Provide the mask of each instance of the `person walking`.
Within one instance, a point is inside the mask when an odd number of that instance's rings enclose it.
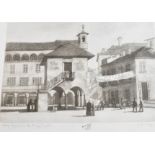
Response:
[[[143,112],[144,111],[143,107],[143,103],[141,99],[140,98],[139,110],[139,112]]]
[[[136,111],[137,113],[137,103],[134,97],[133,106],[132,104],[133,108],[133,112]]]

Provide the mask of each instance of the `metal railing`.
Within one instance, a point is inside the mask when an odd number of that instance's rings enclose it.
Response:
[[[74,80],[75,76],[75,73],[74,72],[70,72],[66,71],[67,72],[63,72],[58,75],[49,81],[47,83],[47,89],[51,89],[58,85],[59,84],[64,81],[70,81]]]

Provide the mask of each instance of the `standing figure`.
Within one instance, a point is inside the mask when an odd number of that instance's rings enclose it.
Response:
[[[100,105],[101,106],[101,110],[104,110],[104,102],[105,101],[101,100]]]
[[[86,105],[86,116],[90,116],[91,114],[91,102],[89,100]]]
[[[38,102],[37,97],[34,102],[34,108],[35,106],[34,111],[37,112],[38,110]]]
[[[141,99],[140,98],[139,110],[139,112],[143,112],[143,103]]]
[[[113,100],[113,107],[116,108],[116,102],[114,97]]]
[[[30,108],[32,104],[32,99],[30,99],[27,105],[27,112],[30,112]]]
[[[91,116],[95,116],[95,108],[94,103],[91,103]]]
[[[133,106],[132,104],[133,110],[134,113],[135,109],[137,113],[137,103],[134,97]]]
[[[120,105],[120,109],[124,108],[123,107],[123,98],[121,98]]]

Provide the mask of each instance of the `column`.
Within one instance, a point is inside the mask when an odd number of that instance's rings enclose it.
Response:
[[[141,88],[141,81],[140,83],[137,79],[137,85],[136,83],[137,87],[137,91],[136,89],[137,92],[135,97],[137,101],[137,103],[139,103],[139,99],[142,97]]]
[[[14,106],[17,106],[17,99],[18,93],[14,93]]]
[[[28,106],[29,98],[30,94],[28,93],[26,93],[26,103]]]
[[[63,94],[65,95],[65,109],[67,109],[67,94]]]
[[[86,102],[85,95],[84,93],[82,96],[82,106],[86,106]]]
[[[78,96],[76,91],[75,98],[75,107],[78,106]]]
[[[80,105],[82,108],[82,94],[80,92]]]
[[[81,106],[80,97],[80,91],[78,91],[78,106]]]
[[[86,105],[86,99],[85,94],[83,94],[84,104],[85,107]]]
[[[46,92],[39,92],[38,97],[38,112],[44,112],[48,111],[48,93]]]
[[[56,105],[56,98],[54,93],[53,98],[53,104]]]
[[[1,106],[4,106],[5,105],[5,101],[6,93],[2,93],[2,97]]]
[[[57,97],[58,101],[58,106],[60,110],[61,108],[62,104],[61,106],[62,102],[62,93],[58,93],[58,99]]]

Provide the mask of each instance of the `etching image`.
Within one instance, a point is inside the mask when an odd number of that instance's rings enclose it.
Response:
[[[147,22],[90,22],[62,22],[34,22],[17,23],[0,23],[0,60],[1,64],[0,77],[0,131],[62,131],[76,131],[80,132],[87,131],[100,132],[117,131],[155,131],[155,23]]]

